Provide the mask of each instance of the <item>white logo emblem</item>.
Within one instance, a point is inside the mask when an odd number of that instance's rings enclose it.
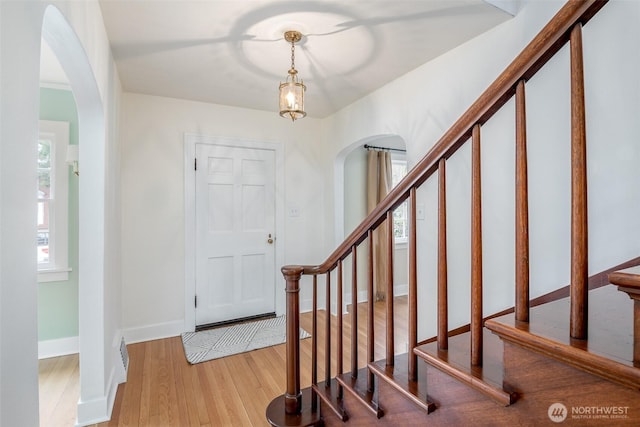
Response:
[[[564,421],[568,415],[568,411],[565,405],[561,403],[554,403],[548,407],[548,416],[551,421],[556,423],[560,423]]]

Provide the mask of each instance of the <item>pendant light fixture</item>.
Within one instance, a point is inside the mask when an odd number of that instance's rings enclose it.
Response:
[[[297,31],[286,31],[284,34],[284,39],[291,44],[291,67],[288,72],[285,82],[280,84],[279,89],[279,113],[281,117],[289,118],[293,121],[306,116],[304,109],[304,94],[306,87],[301,79],[300,81],[297,75],[298,71],[295,68],[295,43],[300,41],[302,37],[301,33]]]

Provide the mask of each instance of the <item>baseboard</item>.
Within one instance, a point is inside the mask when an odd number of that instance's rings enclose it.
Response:
[[[79,401],[77,407],[77,417],[75,425],[77,427],[86,426],[108,421],[110,420],[116,396],[118,385],[120,382],[114,365],[111,371],[107,387],[107,392],[104,397],[88,401]]]
[[[313,301],[312,299],[309,299],[305,300],[301,300],[300,303],[300,312],[303,313],[307,312],[311,312],[313,307]]]
[[[111,411],[108,404],[109,399],[107,394],[106,396],[87,401],[79,400],[77,407],[77,416],[75,426],[78,427],[86,426],[103,422],[109,421]]]
[[[408,295],[408,284],[394,285],[394,297],[403,296]],[[367,290],[360,290],[357,294],[357,302],[360,303],[368,301]],[[351,303],[352,294],[350,292],[345,294],[344,301],[345,305],[350,305]]]
[[[79,339],[77,335],[73,337],[68,337],[57,339],[41,341],[38,342],[38,358],[42,359],[79,353]]]
[[[129,344],[166,338],[177,336],[181,335],[184,331],[184,320],[177,320],[179,321],[174,321],[149,325],[140,327],[130,328],[123,329],[123,335],[127,344]]]

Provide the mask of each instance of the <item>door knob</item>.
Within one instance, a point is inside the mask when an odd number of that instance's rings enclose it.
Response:
[[[273,239],[271,234],[269,234],[268,237],[267,243],[269,244],[273,244],[274,240],[275,239]]]

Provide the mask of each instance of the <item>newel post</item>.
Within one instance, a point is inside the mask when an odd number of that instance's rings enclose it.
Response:
[[[300,331],[299,304],[300,279],[305,269],[300,266],[286,266],[281,269],[286,282],[285,291],[286,295],[286,390],[284,394],[273,399],[266,409],[266,418],[270,425],[277,427],[288,427],[319,426],[323,425],[317,406],[316,396],[308,389],[300,390]],[[303,406],[303,400],[311,403]]]
[[[285,413],[292,415],[300,414],[302,406],[302,396],[300,388],[300,349],[299,332],[300,328],[299,323],[299,284],[301,276],[303,272],[303,268],[298,266],[286,266],[281,269],[286,281],[286,367],[287,385],[285,397]]]

